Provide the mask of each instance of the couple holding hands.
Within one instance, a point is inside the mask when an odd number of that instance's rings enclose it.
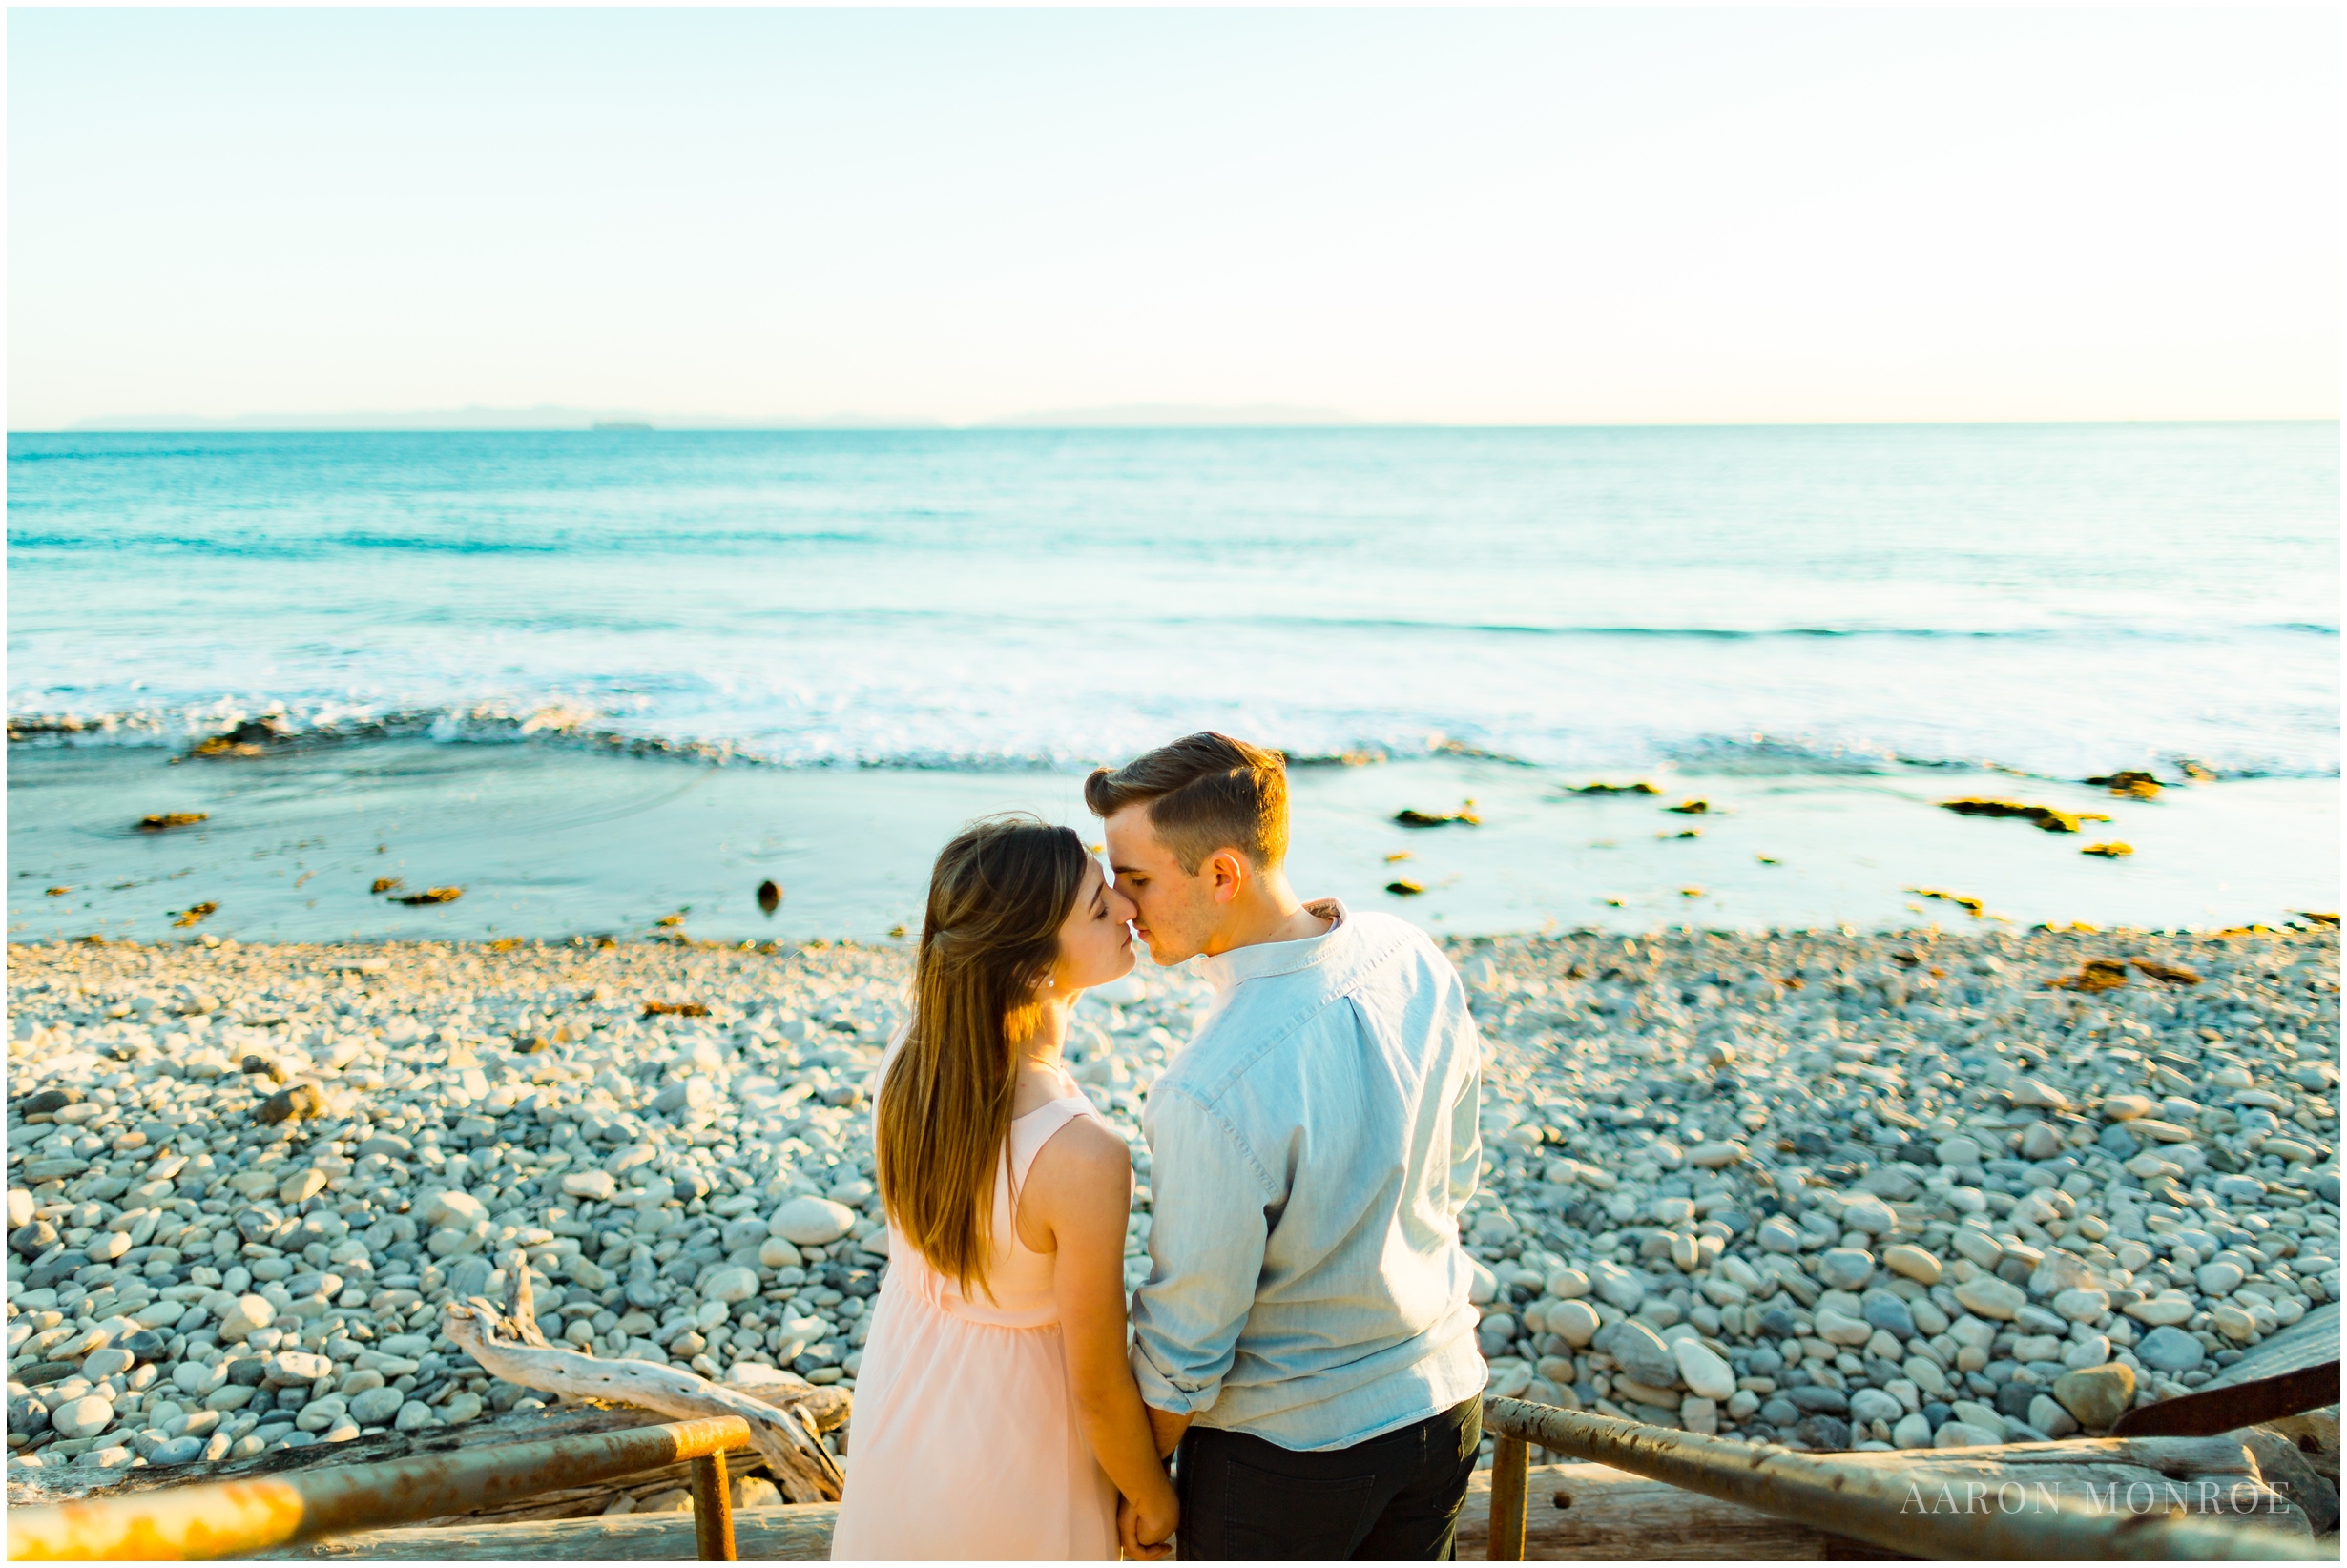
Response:
[[[1024,817],[979,822],[948,843],[936,863],[920,939],[910,1021],[881,1069],[874,1146],[892,1258],[863,1353],[834,1559],[983,1558],[1447,1558],[1478,1450],[1485,1372],[1458,1221],[1478,1182],[1480,1043],[1461,979],[1429,938],[1399,918],[1298,899],[1284,875],[1288,785],[1279,754],[1203,732],[1087,779],[1086,803],[1105,821],[1106,873],[1072,830]],[[1062,1065],[1061,1050],[1077,996],[1130,971],[1136,934],[1161,965],[1194,960],[1216,993],[1211,1011],[1150,1091],[1144,1119],[1153,1196],[1149,1275],[1128,1307],[1122,1273],[1132,1182],[1130,1154]]]

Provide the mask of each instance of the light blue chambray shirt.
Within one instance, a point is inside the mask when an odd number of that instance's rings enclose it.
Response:
[[[1151,1090],[1143,1122],[1152,1158],[1151,1274],[1134,1298],[1132,1366],[1147,1404],[1302,1452],[1340,1449],[1446,1410],[1481,1392],[1486,1380],[1458,1220],[1479,1178],[1480,1041],[1458,973],[1426,935],[1390,915],[1354,915],[1331,899],[1309,906],[1339,923],[1317,939],[1250,946],[1197,961],[1218,996],[1205,1021]]]

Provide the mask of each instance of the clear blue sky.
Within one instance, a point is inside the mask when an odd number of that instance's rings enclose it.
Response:
[[[843,413],[959,422],[1124,403],[1307,405],[1378,419],[1482,422],[2337,417],[2339,360],[2339,22],[2336,10],[1352,11],[142,10],[16,10],[9,13],[10,426],[37,429],[97,415],[567,405],[757,417]]]

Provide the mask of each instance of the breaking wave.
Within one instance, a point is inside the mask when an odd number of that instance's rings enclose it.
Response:
[[[384,743],[425,742],[452,745],[529,745],[615,755],[749,766],[973,771],[1064,770],[1114,762],[1181,730],[1167,725],[1134,734],[1130,744],[1097,744],[1073,735],[1064,744],[1014,749],[945,741],[880,749],[837,730],[758,737],[665,733],[595,708],[569,702],[522,708],[494,703],[373,712],[343,704],[223,703],[93,713],[63,712],[11,715],[7,735],[12,748],[126,748],[229,757],[257,757]],[[1396,724],[1376,734],[1337,738],[1325,724],[1306,736],[1250,733],[1283,750],[1294,767],[1371,766],[1400,761],[1450,759],[1573,772],[1664,766],[1702,774],[1860,775],[1912,769],[1989,771],[2024,777],[2071,778],[2072,772],[2025,768],[1986,755],[1917,753],[1887,743],[1749,734],[1645,737],[1642,744],[1601,746],[1551,734],[1499,743]],[[2182,776],[2187,771],[2220,779],[2338,776],[2338,770],[2274,759],[2217,759],[2180,750],[2126,760]]]

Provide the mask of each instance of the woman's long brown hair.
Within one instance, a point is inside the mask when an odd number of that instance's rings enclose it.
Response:
[[[1058,954],[1058,933],[1083,889],[1088,856],[1076,833],[1031,817],[1009,815],[973,823],[943,849],[933,872],[918,953],[910,1026],[883,1082],[877,1109],[876,1167],[883,1201],[896,1228],[940,1273],[954,1280],[965,1294],[987,1286],[997,1174],[1010,1125],[1015,1085],[1014,1040],[1024,1037],[1037,1005],[1036,993]]]

